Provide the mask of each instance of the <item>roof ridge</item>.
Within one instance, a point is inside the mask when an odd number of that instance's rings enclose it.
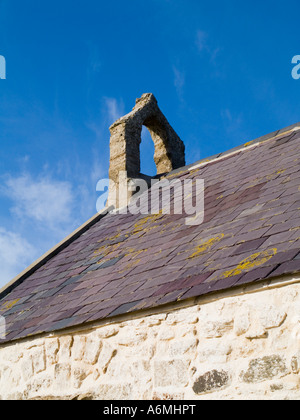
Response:
[[[191,171],[212,163],[216,162],[220,160],[238,153],[245,150],[249,150],[254,147],[258,146],[272,140],[277,139],[286,135],[300,130],[300,122],[293,125],[289,126],[285,128],[260,137],[245,143],[241,145],[221,153],[217,154],[211,156],[200,160],[196,162],[174,170],[167,174],[163,176],[167,178],[176,175]]]

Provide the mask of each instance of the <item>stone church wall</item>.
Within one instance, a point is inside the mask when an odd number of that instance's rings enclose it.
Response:
[[[0,347],[0,399],[97,399],[134,400],[151,399],[158,400],[185,399],[189,400],[216,399],[300,399],[300,286],[299,279],[291,279],[286,283],[278,283],[277,287],[265,285],[256,290],[250,288],[237,291],[235,295],[220,294],[210,299],[191,301],[189,307],[166,307],[163,313],[128,315],[109,325],[98,325],[87,331],[69,331],[64,334],[40,337]]]

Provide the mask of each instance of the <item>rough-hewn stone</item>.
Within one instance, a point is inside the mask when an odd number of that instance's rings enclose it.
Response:
[[[208,372],[198,378],[195,382],[193,386],[193,391],[197,394],[202,394],[225,387],[228,383],[230,378],[228,372],[224,371],[220,371],[215,370]]]
[[[166,173],[185,165],[185,148],[184,144],[172,128],[159,108],[156,100],[153,94],[144,94],[142,97],[136,100],[136,104],[131,113],[116,121],[110,128],[111,137],[110,142],[110,163],[109,176],[111,183],[109,191],[108,206],[114,205],[117,208],[128,205],[128,199],[132,198],[132,193],[129,189],[129,184],[131,179],[141,178],[140,169],[140,149],[142,126],[146,126],[150,133],[154,143],[155,149],[154,159],[157,169],[158,174]]]
[[[242,376],[244,382],[250,383],[254,383],[272,379],[277,376],[287,374],[287,368],[284,360],[278,355],[274,355],[270,356],[266,356],[259,359],[255,359],[250,362],[249,368]]]
[[[160,387],[175,386],[186,386],[188,382],[188,364],[180,359],[175,359],[173,360],[159,360],[154,362],[154,382],[155,386]]]

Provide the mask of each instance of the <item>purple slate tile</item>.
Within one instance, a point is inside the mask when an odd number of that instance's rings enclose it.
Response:
[[[274,266],[263,267],[252,270],[244,275],[238,282],[239,285],[242,284],[250,283],[266,279],[274,270],[277,266],[278,265],[272,265]]]
[[[158,306],[159,305],[163,305],[169,303],[175,302],[180,300],[184,300],[182,298],[189,289],[190,288],[184,288],[180,290],[176,290],[171,293],[168,294],[163,297],[156,302]]]
[[[300,272],[300,259],[295,259],[292,261],[286,262],[282,264],[273,272],[272,271],[271,277],[273,277],[288,274],[295,274]]]
[[[103,318],[110,317],[110,314],[118,308],[117,306],[110,306],[112,307],[105,308],[96,312],[92,314],[90,314],[89,318],[86,320],[89,322],[99,321],[103,319]]]
[[[196,275],[195,275],[184,280],[183,285],[185,287],[193,287],[201,284],[205,282],[208,278],[212,276],[214,274],[211,272],[207,272],[207,273]]]
[[[253,251],[258,249],[266,242],[267,238],[268,237],[262,237],[264,238],[254,239],[256,240],[247,241],[243,244],[236,250],[234,252],[235,255],[241,254],[248,251]]]
[[[269,247],[274,246],[278,244],[283,243],[290,240],[290,239],[293,235],[293,232],[289,231],[280,233],[270,236],[266,242],[264,243],[264,247]]]
[[[193,287],[181,296],[181,300],[192,298],[200,296],[211,293],[213,287],[216,282],[212,282],[211,284],[207,283],[203,283],[199,285]]]

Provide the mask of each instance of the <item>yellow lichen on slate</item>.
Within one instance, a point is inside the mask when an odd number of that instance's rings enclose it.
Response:
[[[2,309],[8,310],[10,309],[18,303],[20,299],[17,299],[9,302],[7,302],[2,305]]]
[[[267,262],[277,254],[277,250],[276,248],[272,248],[265,251],[256,253],[245,259],[234,269],[230,270],[224,272],[222,278],[226,278],[241,274],[244,272],[247,272],[257,267],[259,267],[263,265]]]
[[[217,236],[209,239],[204,242],[196,247],[196,251],[188,258],[190,259],[194,258],[210,249],[215,243],[219,242],[224,238],[224,234],[221,234]]]

